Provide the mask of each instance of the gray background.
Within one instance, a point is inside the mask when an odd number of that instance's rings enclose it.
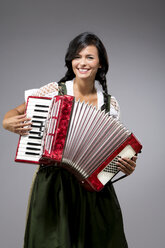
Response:
[[[65,74],[64,57],[69,41],[82,31],[91,31],[95,33],[101,38],[107,49],[110,63],[110,70],[108,76],[108,84],[109,92],[117,98],[120,104],[123,123],[134,132],[144,146],[143,151],[138,160],[136,171],[133,175],[119,182],[115,186],[122,209],[126,234],[130,248],[163,248],[165,241],[165,222],[164,177],[165,173],[164,154],[165,141],[163,125],[164,121],[164,98],[165,54],[164,50],[165,38],[164,31],[165,25],[163,1],[157,0],[138,0],[81,1],[65,0],[55,1],[48,0],[18,1],[0,0],[0,102],[0,111],[1,121],[8,110],[24,102],[24,89],[37,88],[49,82],[58,80]],[[0,248],[15,248],[22,247],[24,232],[26,209],[29,190],[32,178],[36,166],[27,164],[17,164],[13,161],[18,140],[18,136],[3,130],[1,125],[0,152],[1,165],[0,175]]]

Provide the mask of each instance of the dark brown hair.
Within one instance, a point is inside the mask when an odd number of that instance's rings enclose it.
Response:
[[[105,48],[101,40],[94,34],[90,32],[84,32],[75,37],[70,43],[65,56],[65,65],[68,69],[65,75],[58,83],[63,82],[67,82],[65,81],[72,80],[75,76],[75,75],[72,68],[72,61],[81,50],[86,47],[90,45],[94,45],[97,49],[98,51],[99,61],[101,66],[102,67],[98,69],[95,79],[99,81],[103,89],[105,105],[107,104],[107,97],[108,91],[107,87],[106,76],[109,66],[107,53]]]

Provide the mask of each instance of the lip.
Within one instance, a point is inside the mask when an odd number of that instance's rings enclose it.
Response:
[[[87,68],[77,68],[77,70],[81,73],[86,73],[91,69]]]

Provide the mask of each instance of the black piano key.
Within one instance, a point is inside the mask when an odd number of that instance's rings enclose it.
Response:
[[[32,123],[38,123],[42,125],[43,125],[44,122],[43,121],[33,120],[32,119]]]
[[[32,118],[45,119],[48,117],[40,116],[32,116]]]
[[[45,105],[36,104],[35,107],[36,107],[49,108],[49,106]]]
[[[34,146],[32,145],[37,146],[41,146],[41,144],[29,142],[27,142],[27,145],[31,145]]]
[[[49,111],[45,110],[39,109],[34,109],[35,112],[42,112],[47,113]]]
[[[27,151],[28,150],[40,151],[41,149],[33,147],[26,147]]]
[[[29,131],[30,134],[36,134],[41,135],[41,132],[33,131]]]
[[[33,127],[38,128],[40,132],[44,131],[44,129],[43,129],[45,125],[43,124],[46,124],[42,121],[38,121],[32,120],[32,123],[38,123],[39,125],[32,124],[31,127]]]
[[[44,130],[43,126],[39,126],[31,125],[31,127],[34,127],[39,129],[39,130],[38,134],[40,131],[40,133],[44,131]],[[30,131],[34,133],[36,131]]]
[[[30,155],[40,155],[40,153],[27,152],[25,152],[25,154]]]
[[[41,127],[37,125],[33,125],[32,123],[31,127],[38,128],[39,128]]]
[[[34,136],[30,136],[27,138],[32,139],[42,139],[42,136],[39,137],[38,135],[38,137]]]

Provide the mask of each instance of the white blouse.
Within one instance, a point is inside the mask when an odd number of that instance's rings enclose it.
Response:
[[[52,82],[38,89],[34,89],[26,90],[25,93],[25,103],[27,100],[28,96],[39,96],[52,97],[58,95],[58,85],[56,82]],[[111,96],[110,116],[111,115],[115,117],[118,118],[120,117],[120,110],[119,105],[115,97],[113,96]],[[95,81],[95,86],[97,93],[97,108],[100,109],[104,103],[104,98],[101,85],[100,84],[98,81]],[[73,88],[73,84],[74,78],[73,80],[67,81],[66,80],[67,95],[71,95],[72,96],[74,95]]]

